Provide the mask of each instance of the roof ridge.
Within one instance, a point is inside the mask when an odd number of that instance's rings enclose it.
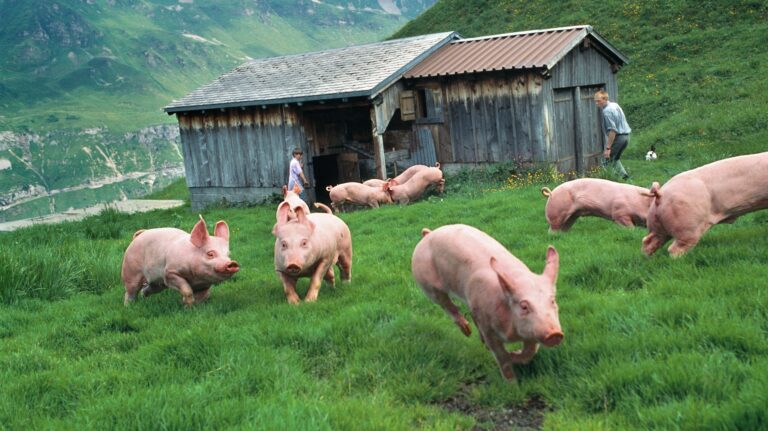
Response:
[[[471,38],[464,38],[453,41],[452,44],[459,44],[459,43],[503,38],[515,36],[530,35],[571,30],[579,30],[584,29],[590,32],[593,30],[591,25],[577,25],[575,26],[571,26],[543,29],[524,31],[514,32],[482,36]]]

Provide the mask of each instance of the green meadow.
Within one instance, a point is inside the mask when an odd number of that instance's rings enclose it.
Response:
[[[545,201],[538,188],[556,186],[560,177],[547,171],[523,171],[506,164],[492,169],[447,177],[447,191],[408,206],[389,206],[340,214],[353,233],[352,283],[324,284],[317,303],[287,304],[273,264],[275,204],[236,208],[210,208],[202,212],[210,228],[219,219],[230,224],[232,257],[243,266],[235,278],[215,287],[209,301],[185,310],[177,293],[169,291],[122,306],[121,257],[136,229],[169,226],[190,230],[199,215],[187,207],[130,216],[110,210],[81,222],[33,227],[0,236],[0,424],[3,429],[509,429],[521,427],[552,429],[764,429],[768,424],[768,292],[764,281],[768,276],[768,212],[750,213],[732,225],[715,226],[689,255],[672,260],[663,249],[649,259],[639,251],[644,228],[627,229],[600,218],[581,218],[568,234],[549,234],[543,214]],[[410,257],[423,229],[453,223],[468,223],[492,235],[536,272],[542,272],[547,244],[555,245],[561,257],[557,299],[566,340],[554,349],[542,349],[529,365],[516,365],[517,383],[506,382],[475,331],[466,339],[442,310],[427,299],[411,276]],[[678,169],[687,162],[673,159],[644,162],[637,151],[625,161],[637,184],[668,179],[661,172]],[[183,183],[176,183],[156,197],[187,197]],[[299,282],[299,295],[306,293],[308,279]]]
[[[446,177],[446,192],[409,205],[341,213],[353,235],[352,283],[321,287],[318,303],[289,306],[273,266],[275,203],[237,208],[212,207],[201,212],[211,229],[217,220],[227,220],[231,229],[231,252],[243,269],[231,280],[215,287],[208,301],[185,310],[178,294],[170,290],[124,307],[120,270],[123,253],[137,229],[171,226],[189,231],[199,217],[189,206],[131,216],[109,211],[81,222],[32,227],[0,236],[0,429],[212,429],[401,430],[405,429],[698,430],[768,430],[768,211],[751,212],[730,225],[715,225],[689,254],[672,260],[663,248],[649,258],[640,251],[645,228],[627,229],[600,218],[582,217],[567,234],[548,234],[541,186],[553,188],[564,179],[548,170],[502,165]],[[644,187],[714,160],[768,150],[768,53],[765,49],[768,9],[764,1],[562,2],[556,7],[542,0],[442,0],[396,36],[457,29],[464,37],[588,23],[631,59],[619,73],[620,102],[634,131],[623,160],[635,184]],[[554,245],[560,254],[558,301],[565,338],[561,346],[541,350],[529,365],[516,365],[517,383],[506,382],[476,332],[465,338],[447,315],[421,292],[410,272],[410,257],[423,229],[453,223],[467,223],[492,235],[535,272],[542,272],[547,245]],[[154,195],[158,198],[189,198],[183,180]],[[654,144],[660,159],[647,163],[642,157]],[[299,294],[305,294],[309,280],[299,282]],[[599,171],[590,175],[613,179],[610,173]]]

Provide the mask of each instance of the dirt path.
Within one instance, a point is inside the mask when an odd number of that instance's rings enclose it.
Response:
[[[0,231],[11,231],[36,224],[50,224],[63,222],[80,220],[86,217],[97,214],[103,210],[109,208],[113,208],[121,212],[131,213],[148,211],[156,209],[164,209],[177,207],[183,205],[183,200],[129,200],[98,204],[87,208],[72,210],[61,213],[32,218],[0,223]]]

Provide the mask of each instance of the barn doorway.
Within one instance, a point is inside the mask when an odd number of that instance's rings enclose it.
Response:
[[[603,85],[593,86],[571,87],[554,89],[554,115],[557,126],[555,133],[555,139],[557,151],[557,167],[560,172],[584,174],[586,170],[600,165],[603,145],[599,111],[596,107],[593,100],[595,93],[605,86]]]
[[[315,182],[314,186],[316,201],[329,204],[330,200],[329,194],[326,188],[329,185],[335,185],[339,183],[339,176],[337,159],[337,155],[336,154],[313,157],[314,178]]]

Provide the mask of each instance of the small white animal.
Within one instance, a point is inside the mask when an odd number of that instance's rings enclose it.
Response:
[[[658,157],[655,151],[655,147],[656,146],[652,145],[649,150],[646,154],[645,157],[646,161],[652,161],[657,159]]]

